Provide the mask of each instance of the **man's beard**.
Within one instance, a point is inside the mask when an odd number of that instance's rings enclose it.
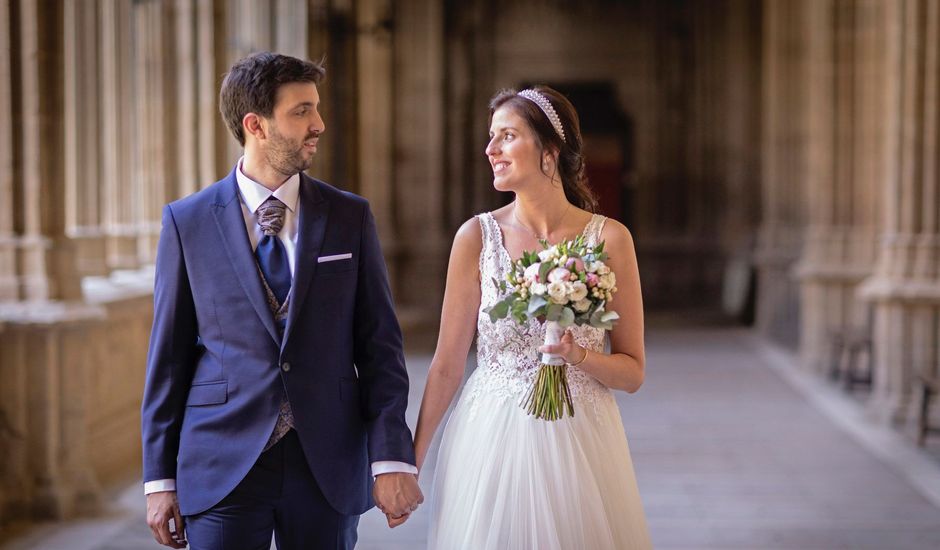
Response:
[[[304,158],[304,151],[303,141],[297,142],[284,136],[273,126],[271,130],[270,144],[265,153],[268,164],[279,173],[289,176],[299,173],[308,169],[313,165],[313,154],[308,158]],[[305,137],[304,141],[316,136],[312,135]]]

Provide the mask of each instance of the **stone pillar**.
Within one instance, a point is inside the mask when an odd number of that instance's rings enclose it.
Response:
[[[799,322],[798,288],[789,272],[800,253],[805,215],[804,185],[807,159],[806,94],[803,85],[807,78],[803,33],[808,23],[806,8],[813,0],[786,2],[764,0],[764,8],[762,163],[762,221],[759,231],[755,261],[758,271],[756,325],[760,332],[788,345],[796,345]]]
[[[101,175],[103,215],[103,223],[107,241],[107,261],[110,269],[134,269],[140,266],[137,250],[137,227],[135,222],[139,208],[138,187],[132,172],[132,159],[136,142],[144,132],[136,122],[133,79],[134,73],[132,53],[134,45],[131,39],[133,23],[130,0],[99,3],[100,56],[99,63],[101,75],[99,89],[102,105],[109,106],[104,112],[100,127],[102,155]]]
[[[878,202],[873,191],[879,186],[881,165],[884,161],[884,148],[880,147],[883,110],[881,103],[883,84],[888,77],[883,64],[882,3],[869,0],[836,0],[829,2],[813,2],[810,23],[809,58],[811,65],[809,83],[810,143],[810,169],[806,181],[809,221],[805,247],[796,272],[801,282],[802,313],[800,350],[804,366],[810,370],[823,371],[829,368],[831,339],[835,334],[870,331],[867,304],[856,297],[857,285],[872,272],[876,247],[875,229],[878,222]]]
[[[218,106],[218,96],[223,75],[229,67],[225,53],[225,28],[219,22],[224,20],[224,11],[227,4],[222,0],[197,0],[197,44],[198,148],[198,178],[200,187],[205,187],[222,178],[231,168],[232,164],[227,154],[231,143],[237,143],[221,119]]]
[[[434,0],[399,3],[395,24],[394,65],[397,69],[394,81],[393,134],[391,145],[395,151],[394,209],[396,229],[399,240],[395,252],[397,301],[402,305],[398,315],[407,332],[410,324],[433,332],[437,327],[443,291],[450,240],[443,229],[444,213],[443,189],[444,143],[443,79],[444,61],[444,19],[443,6]]]
[[[177,162],[177,177],[178,183],[173,198],[189,195],[198,189],[197,148],[197,76],[196,67],[198,60],[196,45],[196,9],[194,0],[175,0],[173,7],[173,38],[175,45],[175,59],[171,61],[175,93],[175,102],[169,106],[170,114],[176,118],[176,129],[174,142]]]
[[[27,2],[19,5],[19,78],[14,77],[15,95],[20,97],[19,124],[14,124],[14,142],[18,143],[21,154],[19,172],[14,171],[22,185],[21,199],[16,200],[19,218],[14,218],[22,229],[19,245],[22,296],[28,300],[75,299],[81,296],[80,279],[76,271],[75,250],[66,233],[64,176],[61,163],[50,160],[62,158],[61,95],[62,31],[62,12],[54,6],[55,2]]]
[[[66,231],[76,247],[76,266],[80,275],[105,275],[108,271],[105,234],[102,226],[104,194],[100,166],[101,159],[114,153],[100,148],[101,130],[100,121],[112,114],[105,108],[100,108],[98,49],[100,32],[97,11],[98,2],[86,0],[63,3],[63,50],[64,126],[65,148],[64,167]]]
[[[304,59],[307,57],[308,24],[307,15],[308,7],[307,2],[292,0],[276,0],[275,11],[276,27],[277,31],[273,41],[276,52]]]
[[[16,176],[14,169],[13,154],[13,124],[2,124],[0,128],[0,301],[14,300],[20,295],[17,274],[17,265],[14,202],[14,180]],[[9,0],[0,0],[0,119],[13,121],[12,102],[13,85],[12,70],[13,53],[11,49],[11,35],[10,4]]]
[[[940,91],[940,4],[930,0],[904,0],[886,4],[887,41],[885,51],[893,71],[886,80],[885,116],[886,148],[889,154],[885,172],[884,225],[875,273],[863,284],[862,295],[873,302],[875,309],[875,391],[870,403],[872,412],[879,418],[899,422],[908,418],[914,376],[919,372],[937,374],[940,313],[940,191],[940,175],[937,162],[940,157],[938,98]]]
[[[398,236],[395,231],[392,186],[395,177],[393,149],[394,85],[393,64],[392,6],[390,0],[365,0],[356,5],[357,34],[358,101],[359,125],[357,129],[359,149],[359,193],[370,200],[385,251],[396,250]],[[390,270],[394,273],[394,265],[390,265]]]
[[[139,206],[136,217],[138,225],[138,258],[143,265],[153,263],[160,230],[162,208],[169,201],[179,196],[176,183],[176,152],[173,146],[178,137],[174,131],[176,126],[174,92],[175,73],[172,69],[175,48],[173,40],[170,5],[153,1],[133,4],[137,46],[135,53],[136,109],[138,123],[143,130],[136,138],[137,150],[135,155],[136,165],[134,182]]]

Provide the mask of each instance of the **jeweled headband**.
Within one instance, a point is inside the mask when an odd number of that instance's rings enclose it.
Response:
[[[516,94],[535,103],[546,116],[562,140],[566,142],[565,133],[560,119],[550,101],[541,93],[533,89],[527,89],[521,91]]]

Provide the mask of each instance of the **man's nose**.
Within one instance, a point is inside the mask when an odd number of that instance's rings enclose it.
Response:
[[[325,124],[321,116],[317,114],[311,125],[310,129],[312,133],[321,134],[325,131]]]

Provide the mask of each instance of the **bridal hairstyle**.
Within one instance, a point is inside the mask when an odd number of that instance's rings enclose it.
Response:
[[[278,91],[281,85],[298,82],[319,84],[325,78],[325,69],[322,62],[313,62],[271,52],[260,52],[248,56],[236,62],[224,77],[221,87],[219,105],[222,116],[229,129],[243,147],[245,143],[245,135],[242,120],[247,113],[255,113],[266,118],[272,118]]]
[[[582,151],[583,143],[578,116],[573,106],[567,98],[559,92],[546,86],[537,85],[530,88],[549,100],[561,124],[562,130],[561,135],[555,128],[547,115],[536,102],[520,95],[515,89],[504,89],[494,95],[489,104],[490,123],[496,110],[505,106],[521,117],[534,132],[539,150],[540,160],[546,149],[558,151],[557,169],[567,200],[576,206],[591,212],[596,212],[597,200],[588,184],[585,168],[585,161]],[[552,175],[543,171],[547,177]]]

